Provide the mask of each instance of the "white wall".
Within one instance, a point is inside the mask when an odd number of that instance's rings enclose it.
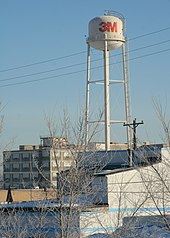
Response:
[[[155,165],[132,169],[133,170],[127,170],[117,173],[110,172],[106,175],[107,179],[107,189],[103,187],[102,193],[103,191],[102,197],[108,190],[108,206],[95,208],[91,209],[88,213],[84,213],[81,217],[81,227],[85,234],[89,234],[103,232],[111,232],[118,227],[122,225],[123,218],[128,217],[136,216],[153,215],[157,215],[161,212],[166,211],[168,214],[170,210],[170,172],[170,150],[166,148],[162,148],[161,152],[162,156],[162,162]]]

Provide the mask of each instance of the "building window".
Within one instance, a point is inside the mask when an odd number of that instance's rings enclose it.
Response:
[[[29,159],[30,155],[28,152],[25,152],[21,155],[23,155],[23,159]]]
[[[44,174],[43,174],[45,178],[49,180],[50,178],[50,174],[48,172],[44,172]]]
[[[23,180],[29,180],[30,178],[30,174],[28,173],[23,173]]]
[[[7,163],[7,161],[4,165],[4,170],[5,172],[10,171],[10,163]]]
[[[16,189],[20,187],[19,183],[17,182],[13,182],[12,185],[12,187]]]
[[[9,174],[5,174],[4,177],[4,181],[6,182],[10,182],[10,175]]]
[[[32,174],[31,172],[31,177],[34,179],[38,179],[38,172],[33,172]]]
[[[30,167],[30,166],[29,162],[25,162],[21,165],[23,165],[23,169],[29,169]]]
[[[20,158],[20,154],[18,153],[13,153],[12,157],[14,158],[12,159],[19,159]]]
[[[44,168],[49,168],[50,166],[50,165],[49,161],[43,161],[42,166]]]
[[[13,170],[19,170],[20,166],[20,164],[18,163],[13,163],[12,167],[13,165]]]
[[[49,157],[49,150],[42,150],[42,157]]]
[[[19,181],[20,175],[19,173],[15,173],[14,175],[13,173],[13,181],[16,181],[14,182]]]

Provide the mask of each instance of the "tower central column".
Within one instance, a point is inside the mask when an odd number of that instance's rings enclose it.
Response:
[[[110,96],[109,73],[109,53],[107,45],[107,40],[104,41],[105,46],[104,51],[104,89],[105,107],[105,150],[110,150]]]

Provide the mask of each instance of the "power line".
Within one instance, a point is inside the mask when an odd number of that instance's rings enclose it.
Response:
[[[170,28],[170,27],[166,27],[168,28],[164,28],[159,30],[144,34],[138,36],[128,39],[129,41],[138,39],[139,38],[145,37],[151,35],[159,33],[163,31],[169,30]]]
[[[0,70],[0,73],[11,71],[24,68],[31,67],[33,66],[42,64],[51,62],[67,58],[71,57],[85,53],[86,53],[86,51],[82,51],[80,52],[75,53],[68,55],[59,57],[46,60],[32,63],[30,64],[22,65],[17,67],[7,68],[9,69],[4,69]],[[131,38],[128,39],[129,41],[138,39],[139,38],[145,37],[151,35],[159,33],[163,31],[169,30],[170,28],[170,27],[168,27],[166,28],[160,29],[156,31],[151,32],[144,34]]]
[[[1,83],[3,81],[7,81],[11,80],[16,79],[27,77],[38,75],[52,72],[64,69],[67,69],[72,67],[82,65],[86,63],[84,61],[83,63],[75,64],[61,67],[49,70],[37,72],[35,73],[28,74],[17,76],[4,79],[0,79]]]
[[[82,63],[75,64],[61,67],[49,70],[37,72],[35,73],[27,74],[13,77],[2,79],[0,79],[0,82],[13,80],[15,79],[19,79],[21,78],[34,76],[42,74],[49,73],[60,70],[65,69],[71,68],[77,66],[83,65],[87,63],[86,62],[82,62]],[[170,39],[167,39],[169,40],[159,42],[154,44],[149,45],[134,49],[131,50],[126,53],[129,53],[137,51],[151,47],[157,46],[163,44],[168,43],[166,42],[170,42]],[[102,60],[102,58],[100,59],[96,59],[91,61],[91,62],[95,62],[101,60]],[[121,55],[121,54],[122,53],[111,56],[112,57],[113,57]]]
[[[18,85],[28,84],[29,83],[41,81],[47,80],[60,77],[65,76],[71,75],[79,73],[86,72],[86,69],[82,70],[76,71],[73,72],[65,73],[59,75],[51,76],[43,78],[38,79],[30,80],[24,82],[20,82],[8,84],[2,85],[0,87],[3,88],[1,87],[6,87]],[[126,61],[130,61],[135,60],[137,59],[146,57],[162,53],[170,51],[170,48],[163,50],[147,54],[135,57],[128,60]],[[91,68],[92,70],[97,69],[102,67],[104,66],[99,66]],[[110,64],[111,65],[120,63],[123,61],[119,61],[121,62],[118,62]]]
[[[60,77],[65,76],[66,76],[79,73],[86,71],[86,68],[85,70],[81,70],[67,73],[64,73],[59,75],[51,76],[43,78],[30,80],[24,82],[10,83],[12,84],[1,85],[0,87],[5,87],[17,85],[26,84],[39,81],[43,81],[46,80]]]
[[[81,54],[86,53],[86,51],[83,51],[75,53],[69,55],[63,56],[56,58],[54,58],[46,60],[33,63],[20,66],[6,69],[2,70],[0,70],[0,73],[10,71],[19,69],[33,66],[41,64],[48,63],[50,62],[59,60],[75,56]]]
[[[140,56],[135,57],[128,60],[129,61],[136,60],[137,59],[146,57],[158,54],[170,51],[170,48],[164,50],[162,50],[155,52],[147,54]]]

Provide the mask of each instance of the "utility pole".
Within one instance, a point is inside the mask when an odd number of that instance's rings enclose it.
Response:
[[[134,151],[137,147],[137,134],[136,129],[139,125],[144,124],[143,120],[139,122],[136,122],[136,118],[135,118],[132,123],[124,123],[123,126],[127,126],[131,128],[133,131],[133,149]],[[132,154],[130,150],[130,166],[132,166],[133,158],[134,154],[133,156],[133,152]]]

